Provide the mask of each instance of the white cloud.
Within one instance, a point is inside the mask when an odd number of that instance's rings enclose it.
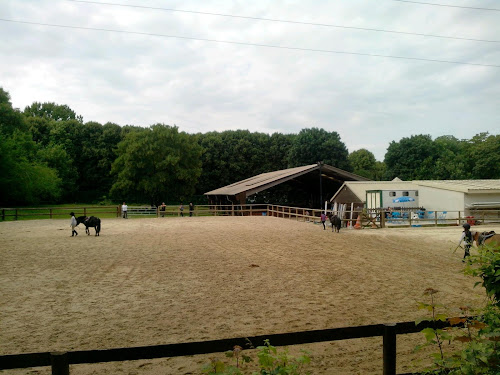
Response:
[[[180,129],[191,133],[231,129],[247,129],[251,131],[295,133],[306,127],[318,127],[338,132],[350,151],[366,147],[381,161],[390,142],[414,134],[429,134],[435,137],[448,133],[465,139],[483,131],[499,133],[500,68],[320,52],[292,50],[121,33],[30,25],[0,21],[0,33],[6,37],[0,45],[0,85],[10,93],[14,106],[22,108],[36,101],[67,104],[87,121],[111,122],[146,126],[160,122],[178,125]],[[499,43],[478,42],[259,20],[66,1],[23,1],[7,0],[0,3],[0,13],[7,19],[35,22],[280,46],[500,65]],[[396,2],[266,1],[208,1],[198,2],[121,0],[122,4],[170,8],[215,13],[440,35],[495,40],[500,34],[497,12],[479,11]],[[496,1],[483,0],[473,6],[496,7]],[[462,0],[455,4],[469,6],[470,2]]]

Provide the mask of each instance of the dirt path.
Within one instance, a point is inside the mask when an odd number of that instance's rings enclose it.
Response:
[[[362,230],[342,230],[339,235],[314,224],[269,217],[187,217],[162,219],[104,219],[100,237],[86,236],[82,227],[77,237],[70,237],[69,221],[47,220],[0,223],[0,354],[11,354],[60,350],[85,350],[163,344],[411,320],[422,315],[416,308],[416,301],[423,300],[422,293],[426,287],[438,288],[440,301],[448,306],[479,305],[485,297],[482,288],[473,289],[474,280],[462,275],[461,250],[452,254],[461,233],[459,227]],[[380,374],[382,353],[381,338],[306,345],[313,355],[313,374]],[[72,366],[71,375],[108,374],[198,374],[210,355],[169,359]],[[412,349],[419,339],[419,335],[398,336],[398,372],[411,371]],[[50,374],[50,368],[7,371],[10,374]],[[485,228],[500,231],[499,226]],[[452,309],[450,315],[459,313]]]

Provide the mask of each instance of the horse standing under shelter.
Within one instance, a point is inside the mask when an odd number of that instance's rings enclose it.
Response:
[[[95,230],[95,236],[99,236],[100,231],[101,227],[101,221],[99,218],[92,216],[88,217],[84,216],[79,216],[81,217],[76,218],[77,222],[77,225],[81,223],[85,225],[87,235],[90,235],[90,232],[89,227],[93,227]]]

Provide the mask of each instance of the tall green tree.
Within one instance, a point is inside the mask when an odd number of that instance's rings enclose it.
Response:
[[[295,134],[289,134],[273,133],[269,139],[269,146],[266,147],[265,168],[265,172],[271,171],[280,170],[288,168],[288,156],[290,152],[293,142],[296,136]]]
[[[121,140],[121,129],[118,125],[109,123],[102,125],[96,122],[88,122],[82,125],[78,136],[81,140],[78,147],[75,164],[78,168],[79,176],[78,182],[79,194],[84,197],[86,201],[94,201],[108,195],[113,183],[113,179],[110,173],[112,164],[116,158],[115,150],[118,144]]]
[[[32,135],[32,139],[38,144],[43,147],[46,147],[51,141],[51,132],[55,125],[55,121],[42,117],[35,117],[31,116],[26,118],[27,124]]]
[[[76,120],[82,123],[83,119],[81,115],[77,115],[68,105],[59,105],[55,103],[51,102],[42,103],[38,102],[34,102],[32,105],[25,107],[24,111],[24,115],[28,117],[40,117],[45,118],[50,120],[59,121]]]
[[[370,179],[375,180],[377,176],[378,168],[377,162],[373,153],[365,149],[359,149],[349,154],[349,162],[351,166],[354,173],[361,176],[366,177]]]
[[[28,126],[23,115],[17,110],[13,108],[11,103],[10,94],[1,87],[0,88],[0,134],[4,136],[8,136],[13,134],[17,130],[24,132],[28,131]]]
[[[428,179],[449,179],[454,180],[471,178],[470,177],[466,170],[467,162],[464,157],[464,153],[466,142],[459,140],[453,136],[448,135],[439,137],[434,140],[438,155],[431,170],[428,171]]]
[[[347,148],[340,138],[339,134],[335,131],[329,132],[323,129],[314,128],[302,129],[294,139],[293,143],[290,149],[289,158],[289,166],[292,167],[314,164],[320,161],[325,163],[347,171],[351,170],[348,159],[349,154]]]
[[[430,135],[414,135],[414,136],[402,138],[399,142],[392,141],[387,150],[384,161],[387,167],[387,175],[389,179],[398,177],[404,180],[425,179],[429,179],[429,171],[432,170],[439,155],[438,149],[432,139]]]
[[[179,132],[176,126],[172,127],[162,124],[158,124],[142,130],[130,131],[118,145],[117,152],[118,158],[112,163],[112,173],[117,177],[110,192],[116,199],[141,201],[148,200],[153,204],[157,205],[163,201],[180,201],[192,195],[201,172],[201,160],[202,148],[198,145],[196,137],[183,132]]]
[[[38,204],[44,201],[56,201],[61,194],[61,188],[62,182],[56,171],[37,159],[36,146],[32,140],[29,133],[24,133],[17,131],[10,137],[0,139],[0,174],[3,176],[0,179],[0,202],[3,206],[22,205],[29,205]]]
[[[382,181],[386,178],[387,172],[387,168],[385,163],[380,161],[376,161],[376,163],[373,177],[372,179],[376,181]]]
[[[58,179],[60,179],[62,188],[58,198],[65,202],[76,202],[78,190],[77,186],[78,172],[73,163],[73,159],[68,154],[61,145],[51,143],[45,147],[37,146],[37,158],[56,172]]]
[[[481,133],[476,135],[471,139],[467,143],[465,154],[466,159],[465,160],[469,174],[473,179],[496,179],[500,178],[500,135],[491,135],[488,133]]]
[[[20,112],[12,107],[9,94],[0,87],[0,203],[4,206],[34,204],[44,200],[54,200],[58,198],[61,191],[60,187],[61,181],[56,172],[38,157],[37,146],[33,141],[24,117]]]
[[[202,194],[206,192],[253,176],[262,173],[286,168],[286,153],[290,144],[286,136],[278,135],[270,136],[266,134],[256,132],[252,133],[247,130],[231,130],[222,132],[211,132],[198,135],[200,144],[203,148],[202,165],[203,170],[197,190],[198,194]]]

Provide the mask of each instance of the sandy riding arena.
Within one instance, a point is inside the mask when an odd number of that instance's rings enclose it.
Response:
[[[428,286],[439,290],[439,302],[451,307],[449,315],[458,315],[458,306],[467,305],[477,306],[484,302],[484,290],[472,287],[477,280],[462,275],[461,249],[453,253],[461,233],[461,227],[351,230],[342,229],[339,234],[323,229],[321,225],[271,217],[186,217],[143,219],[103,219],[101,237],[87,236],[80,224],[78,237],[72,237],[68,220],[0,222],[0,354],[101,349],[186,342],[412,320],[422,315],[415,302],[424,300],[422,293]],[[292,354],[303,347],[312,353],[312,374],[380,374],[382,370],[382,338],[370,338],[290,347]],[[79,365],[71,366],[71,375],[110,374],[197,374],[213,355]],[[411,349],[422,340],[420,334],[398,336],[398,373],[416,370],[414,363],[423,354],[413,354]],[[0,371],[4,374],[50,374],[50,367]],[[499,226],[484,228],[500,231]]]

